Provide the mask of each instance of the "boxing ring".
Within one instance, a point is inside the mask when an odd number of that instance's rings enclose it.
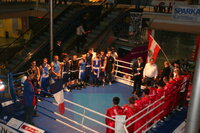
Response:
[[[128,103],[128,97],[131,96],[133,81],[131,80],[132,74],[129,73],[132,71],[132,63],[127,62],[120,60],[115,60],[115,69],[114,78],[117,82],[111,86],[107,85],[104,87],[91,87],[89,86],[85,89],[72,91],[71,93],[65,92],[64,96],[65,108],[65,114],[62,115],[58,113],[57,108],[57,104],[53,98],[43,98],[43,101],[37,104],[37,112],[41,115],[34,118],[34,123],[40,128],[44,130],[49,133],[56,133],[65,131],[67,133],[74,133],[78,132],[89,133],[104,133],[108,127],[113,130],[117,133],[128,133],[128,128],[142,119],[146,121],[141,126],[134,130],[134,133],[146,132],[159,122],[156,118],[160,116],[165,111],[159,108],[165,104],[165,96],[163,96],[147,106],[135,114],[131,117],[125,120],[121,119],[114,119],[105,115],[105,110],[112,106],[112,99],[115,95],[121,98],[120,107]],[[8,78],[9,88],[13,101],[19,101],[20,99],[14,95],[14,90],[13,81],[16,80],[12,77],[23,73],[14,74],[10,73],[6,76],[1,78]],[[114,128],[109,126],[105,124],[105,118],[113,120],[118,126]],[[156,114],[152,116],[153,111],[158,110]],[[125,124],[131,120],[130,124]]]

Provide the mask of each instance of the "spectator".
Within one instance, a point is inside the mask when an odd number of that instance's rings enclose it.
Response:
[[[172,3],[170,2],[168,7],[167,10],[168,8],[167,12],[170,13],[172,10]]]
[[[165,12],[165,3],[164,2],[160,2],[159,5],[159,12]]]
[[[110,117],[114,119],[115,119],[116,115],[123,115],[123,109],[118,105],[120,102],[120,98],[118,97],[114,97],[112,101],[113,101],[113,107],[110,108],[106,110],[106,116]],[[115,121],[112,120],[108,118],[105,119],[106,125],[107,125],[111,127],[115,128]],[[115,133],[115,131],[109,128],[107,128],[106,131],[106,133]]]
[[[114,3],[114,0],[106,0],[106,8],[108,8],[111,7],[109,8],[113,7]]]
[[[144,83],[148,86],[153,86],[154,85],[154,81],[155,81],[158,75],[158,70],[157,66],[154,62],[154,59],[152,58],[148,61],[150,62],[146,64],[143,72],[143,79]]]
[[[85,42],[85,35],[84,37],[85,31],[83,27],[83,24],[81,23],[77,26],[76,31],[76,39],[77,53],[81,52],[80,51],[80,49],[81,47],[82,49]]]
[[[136,0],[135,3],[136,1],[135,6],[136,4],[136,9],[139,9],[140,7],[140,0]]]

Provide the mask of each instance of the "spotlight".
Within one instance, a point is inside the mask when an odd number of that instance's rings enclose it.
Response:
[[[6,91],[5,90],[5,86],[1,80],[0,81],[0,92]]]

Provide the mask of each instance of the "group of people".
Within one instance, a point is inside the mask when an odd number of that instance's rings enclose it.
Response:
[[[98,53],[93,52],[93,49],[89,49],[87,53],[82,54],[81,58],[78,58],[77,55],[72,55],[71,61],[68,54],[64,53],[61,61],[59,60],[59,56],[55,55],[53,61],[48,65],[48,59],[44,57],[42,64],[38,67],[36,61],[32,61],[29,69],[24,73],[27,77],[24,83],[24,91],[23,95],[25,108],[25,121],[33,125],[32,118],[36,105],[37,99],[35,96],[36,94],[47,97],[51,96],[50,93],[54,93],[54,89],[59,87],[64,89],[64,91],[70,91],[73,89],[79,89],[84,88],[88,85],[95,87],[98,87],[99,85],[103,85],[107,84],[112,85],[113,76],[114,70],[114,62],[117,57],[117,53],[113,51],[108,51],[105,55],[105,51],[101,51]],[[59,86],[55,87],[53,83],[59,83]]]
[[[153,59],[150,59],[148,63],[144,64],[142,57],[138,57],[136,62],[133,63],[133,81],[134,79],[133,96],[128,98],[129,103],[121,107],[119,105],[120,100],[119,97],[113,97],[113,107],[106,110],[106,115],[114,119],[115,119],[116,115],[125,115],[127,119],[131,117],[151,104],[155,103],[154,105],[145,110],[126,122],[126,125],[128,125],[134,121],[134,120],[138,119],[137,121],[128,127],[128,133],[132,133],[137,130],[143,125],[159,113],[162,111],[164,112],[156,117],[145,126],[138,131],[140,133],[144,130],[148,128],[153,123],[158,120],[162,120],[169,115],[169,113],[175,110],[180,111],[185,106],[186,102],[187,91],[189,86],[190,79],[190,75],[187,73],[181,75],[181,69],[180,64],[175,62],[172,67],[166,60],[164,63],[164,68],[159,76],[158,72],[157,65],[155,64]],[[116,123],[112,119],[106,118],[106,124],[114,128]],[[139,119],[138,118],[157,106],[162,103],[163,102],[165,103],[158,107],[144,117]],[[114,133],[115,131],[107,127],[106,133]],[[164,97],[164,98],[158,102],[154,102]],[[143,85],[143,88],[140,87]]]

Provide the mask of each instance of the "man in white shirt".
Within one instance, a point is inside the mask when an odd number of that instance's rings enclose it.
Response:
[[[144,83],[148,86],[153,86],[154,82],[156,79],[158,75],[158,70],[157,66],[154,62],[154,59],[152,58],[148,61],[150,62],[146,64],[144,69],[143,72],[143,79]]]

